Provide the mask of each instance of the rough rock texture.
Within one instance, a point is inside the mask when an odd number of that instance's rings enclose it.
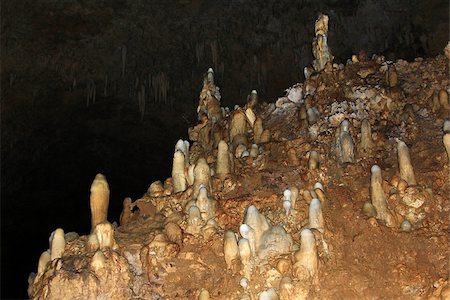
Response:
[[[133,213],[128,223],[116,229],[115,236],[120,249],[105,251],[106,262],[103,273],[91,274],[89,262],[93,254],[85,251],[86,235],[67,243],[64,257],[49,264],[43,276],[31,285],[31,295],[36,299],[56,299],[64,289],[67,298],[76,299],[81,292],[94,299],[129,299],[195,299],[204,288],[215,299],[238,299],[245,294],[256,295],[271,288],[280,294],[289,294],[281,280],[285,276],[293,277],[294,252],[299,248],[301,230],[308,226],[308,210],[316,181],[322,183],[325,192],[315,195],[321,200],[325,227],[324,233],[314,230],[319,260],[318,278],[310,283],[292,279],[293,299],[446,299],[448,292],[449,249],[449,167],[442,140],[444,119],[449,117],[449,111],[430,112],[434,90],[449,89],[448,60],[442,55],[429,59],[418,59],[411,63],[401,60],[394,62],[399,78],[398,86],[390,88],[385,80],[386,64],[380,60],[369,60],[348,65],[342,69],[325,70],[302,84],[303,94],[312,97],[307,101],[321,113],[317,121],[310,126],[299,121],[299,112],[304,100],[293,102],[288,100],[279,105],[263,103],[255,111],[272,134],[269,142],[259,145],[260,151],[256,157],[248,156],[234,160],[234,173],[224,180],[212,176],[212,196],[217,201],[215,218],[217,225],[213,231],[202,228],[203,235],[193,236],[186,233],[187,221],[186,206],[191,199],[192,187],[181,193],[172,194],[168,184],[164,194],[157,197],[146,194],[131,204]],[[253,266],[248,288],[244,290],[239,284],[243,273],[239,260],[228,270],[223,253],[223,233],[228,229],[238,233],[249,205],[255,205],[271,225],[280,224],[292,238],[294,244],[288,253],[262,260]],[[374,143],[372,152],[356,159],[355,164],[341,164],[334,151],[336,131],[343,118],[349,121],[349,131],[358,146],[361,120],[369,119]],[[375,219],[366,217],[362,209],[365,202],[369,201],[370,169],[373,164],[380,166],[385,181],[383,187],[388,203],[398,222],[397,227],[389,228]],[[391,179],[399,174],[396,151],[396,138],[407,142],[418,185],[413,187],[405,187]],[[213,169],[218,149],[193,143],[189,163],[194,164],[198,157],[204,156]],[[283,206],[283,190],[296,185],[299,189],[299,197],[287,216]],[[319,169],[308,170],[308,153],[316,149],[320,157]],[[412,224],[412,232],[402,232],[399,226],[404,219]],[[289,162],[294,148],[299,164],[294,165]],[[409,103],[413,109],[405,119],[401,116]],[[229,116],[225,115],[220,126],[227,127]],[[170,223],[174,233],[169,235],[166,224]],[[250,142],[254,137],[250,129],[246,134]],[[361,76],[363,70],[371,70],[370,75]]]

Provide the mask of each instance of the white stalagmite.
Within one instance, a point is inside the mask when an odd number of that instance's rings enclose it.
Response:
[[[176,193],[185,191],[187,187],[187,183],[185,169],[185,157],[184,153],[180,150],[176,150],[174,154],[173,161],[172,172],[173,192]]]
[[[201,185],[204,185],[208,191],[208,195],[212,192],[210,179],[211,175],[209,166],[205,158],[199,158],[196,165],[195,166],[193,171],[194,173],[194,179],[193,188],[192,199],[195,200],[197,199],[198,195]]]
[[[301,233],[301,242],[300,249],[295,255],[296,261],[293,267],[293,272],[297,279],[302,280],[314,280],[318,273],[318,258],[315,239],[314,235],[310,229],[303,229]]]
[[[66,244],[64,233],[64,229],[58,228],[51,234],[50,241],[50,250],[51,260],[57,259],[62,257],[64,253]]]
[[[409,187],[417,184],[415,177],[414,171],[412,166],[408,148],[406,144],[402,141],[398,140],[397,149],[398,159],[400,174],[400,178],[404,180],[408,183]]]
[[[223,179],[230,175],[231,171],[230,158],[228,147],[228,145],[225,141],[221,140],[218,145],[218,150],[216,166],[216,172],[217,176],[221,179]]]
[[[324,220],[322,212],[322,207],[321,203],[319,199],[314,198],[313,200],[312,198],[309,208],[309,228],[313,228],[317,229],[321,232],[324,233]]]
[[[245,217],[244,222],[254,230],[255,234],[255,245],[256,245],[255,249],[258,249],[263,233],[270,228],[270,226],[266,219],[264,215],[260,214],[258,210],[255,206],[251,205],[253,206],[248,207],[247,210]]]
[[[199,208],[195,205],[193,205],[189,208],[188,215],[188,216],[186,232],[193,235],[198,235],[204,223],[201,217],[201,213]]]
[[[204,221],[207,221],[215,217],[215,209],[216,205],[215,200],[210,198],[208,194],[208,192],[205,186],[201,184],[199,191],[198,196],[196,200],[196,204],[197,206],[200,210],[201,216]]]
[[[91,219],[91,230],[93,230],[96,225],[107,220],[108,212],[109,200],[110,192],[108,183],[106,180],[105,176],[101,174],[97,174],[91,186],[90,191],[90,197]]]
[[[385,222],[387,227],[395,227],[395,220],[392,214],[389,210],[387,203],[386,197],[383,190],[382,185],[382,181],[381,170],[379,166],[375,165],[371,167],[371,183],[370,187],[371,197],[371,201],[377,212],[377,218]]]
[[[224,235],[224,256],[226,264],[228,269],[230,269],[233,262],[235,260],[240,257],[239,256],[239,249],[235,234],[233,231],[227,230]]]
[[[47,267],[48,262],[51,261],[51,255],[50,250],[45,250],[41,255],[39,259],[37,272],[36,279],[37,280],[45,271]]]
[[[259,300],[279,300],[278,294],[277,294],[275,289],[273,288],[269,288],[268,290],[261,292],[259,296]]]
[[[251,272],[251,259],[252,255],[249,241],[245,238],[241,238],[238,243],[240,260],[244,268],[244,275],[245,277],[250,278]]]
[[[239,229],[241,236],[248,241],[251,252],[251,255],[252,257],[256,255],[257,247],[256,243],[255,232],[253,228],[246,224],[242,224]]]

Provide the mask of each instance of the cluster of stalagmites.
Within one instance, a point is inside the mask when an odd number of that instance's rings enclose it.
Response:
[[[213,70],[209,69],[205,75],[197,109],[198,123],[188,130],[190,142],[181,139],[175,144],[171,177],[162,182],[156,181],[151,184],[144,198],[134,202],[129,197],[124,200],[120,223],[123,228],[141,218],[155,218],[156,211],[161,218],[161,228],[154,230],[142,244],[122,245],[116,241],[116,226],[108,222],[109,188],[104,176],[98,173],[91,187],[91,234],[83,237],[57,229],[51,234],[49,250],[44,251],[39,260],[37,273],[29,276],[29,296],[35,299],[64,299],[64,291],[71,290],[81,295],[79,299],[130,299],[137,295],[153,295],[158,294],[145,283],[152,280],[148,275],[162,256],[173,257],[179,254],[185,240],[190,239],[200,242],[219,238],[223,239],[223,257],[229,273],[240,276],[238,299],[306,299],[313,296],[319,281],[319,250],[327,256],[331,256],[326,239],[327,233],[323,210],[329,203],[321,183],[317,182],[308,189],[291,186],[283,191],[278,207],[279,216],[269,218],[254,205],[247,206],[239,226],[232,228],[223,227],[218,217],[222,207],[216,193],[233,190],[237,184],[236,179],[244,167],[263,168],[265,146],[278,136],[264,126],[257,91],[251,91],[245,106],[232,109],[221,107],[219,87],[215,83]],[[328,17],[321,14],[315,24],[314,57],[313,68],[305,68],[306,81],[287,90],[287,95],[276,102],[271,114],[280,114],[294,110],[300,126],[311,143],[304,159],[309,173],[318,177],[323,176],[322,161],[328,158],[336,162],[337,167],[344,168],[370,160],[372,166],[366,180],[370,183],[370,199],[362,208],[364,215],[389,227],[408,232],[419,226],[426,215],[421,206],[432,198],[432,193],[416,179],[408,145],[404,135],[390,141],[390,145],[396,144],[398,170],[389,182],[383,180],[382,169],[373,162],[378,160],[377,152],[387,141],[382,139],[377,131],[391,119],[396,119],[399,128],[413,126],[417,116],[426,115],[427,111],[407,103],[399,85],[398,69],[403,64],[387,62],[380,56],[374,56],[371,61],[362,53],[353,56],[346,66],[333,64],[333,58],[327,44]],[[440,87],[432,96],[427,108],[437,115],[448,115],[450,108],[447,90]],[[362,82],[376,74],[383,75],[384,84],[338,84],[344,79],[347,68],[355,68]],[[326,86],[338,86],[345,98],[325,106],[318,100]],[[446,164],[450,164],[450,119],[443,123],[443,143],[447,153]],[[300,161],[294,146],[287,150],[288,162],[297,167]],[[308,207],[307,220],[298,219],[298,210],[301,205]],[[210,291],[205,289],[198,291],[198,299],[211,299]],[[255,277],[267,276],[266,284],[255,283]],[[296,231],[292,232],[292,222],[296,222]],[[65,252],[70,242],[70,253]]]
[[[319,260],[318,251],[318,245],[323,249],[327,249],[327,244],[324,239],[325,223],[322,211],[323,202],[326,200],[322,184],[316,183],[313,190],[302,190],[300,196],[298,188],[294,186],[284,191],[280,207],[287,218],[295,213],[297,201],[309,202],[309,209],[307,226],[302,229],[300,235],[300,245],[295,245],[291,236],[282,225],[272,226],[264,215],[260,213],[254,205],[248,207],[245,213],[244,223],[239,226],[239,235],[231,230],[224,231],[224,256],[228,269],[235,271],[237,265],[243,277],[240,282],[243,292],[239,299],[250,299],[254,297],[251,287],[254,274],[261,274],[268,260],[276,258],[276,267],[265,274],[269,277],[279,277],[278,286],[269,285],[266,289],[259,292],[259,299],[307,299],[314,290],[315,285],[318,281]]]

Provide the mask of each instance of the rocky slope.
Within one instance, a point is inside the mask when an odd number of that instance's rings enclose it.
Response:
[[[324,70],[312,74],[307,80],[288,89],[286,95],[273,103],[258,103],[256,95],[250,96],[245,107],[221,108],[218,90],[212,76],[206,76],[199,103],[199,123],[188,130],[191,144],[181,141],[176,144],[171,178],[153,183],[142,197],[134,201],[125,199],[119,226],[112,226],[103,218],[98,226],[93,223],[91,235],[53,234],[49,252],[42,254],[38,273],[30,275],[29,295],[34,299],[292,299],[449,299],[449,213],[450,209],[449,156],[443,142],[443,134],[450,131],[448,95],[449,83],[449,59],[442,55],[427,59],[387,61],[381,55],[368,59],[362,51],[345,65],[327,63]],[[91,189],[91,201],[109,201]]]

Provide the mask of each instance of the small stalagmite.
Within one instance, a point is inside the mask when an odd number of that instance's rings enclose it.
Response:
[[[203,185],[201,185],[199,191],[198,196],[196,200],[196,204],[197,206],[200,210],[202,219],[206,221],[215,217],[216,206],[216,202],[215,200],[210,198],[208,194],[207,188]]]
[[[342,163],[353,163],[355,162],[354,155],[354,143],[349,131],[349,124],[348,120],[343,120],[340,125],[339,141],[340,145],[339,150],[340,148],[340,158]]]
[[[317,229],[322,233],[324,233],[325,224],[322,212],[322,207],[321,203],[319,199],[314,198],[313,200],[312,198],[309,208],[309,228],[313,228]]]
[[[309,229],[303,229],[301,233],[301,242],[300,249],[295,255],[296,261],[293,267],[293,273],[296,278],[300,280],[314,280],[318,273],[318,257],[315,238],[313,232]]]
[[[209,300],[211,299],[210,294],[207,289],[202,289],[198,297],[198,300]]]
[[[388,69],[386,72],[386,82],[388,86],[392,88],[397,86],[398,84],[398,74],[396,69],[394,65],[390,65],[389,64]]]
[[[239,258],[239,250],[238,243],[236,239],[236,236],[234,232],[230,230],[227,230],[224,235],[224,256],[227,267],[229,269],[231,268],[233,261]]]
[[[246,107],[249,108],[253,109],[257,106],[258,102],[258,94],[256,90],[252,90],[250,95],[248,95],[247,99],[247,103]]]
[[[114,229],[111,223],[110,223],[106,221],[96,225],[94,230],[94,234],[96,235],[99,245],[99,249],[101,250],[105,248],[110,248],[114,250],[118,248],[117,244],[114,237]]]
[[[242,224],[239,229],[239,231],[242,237],[248,241],[251,252],[251,255],[252,257],[256,255],[257,247],[255,235],[255,231],[253,228],[246,224]]]
[[[362,121],[361,128],[361,139],[357,150],[361,156],[368,155],[370,154],[374,146],[373,140],[372,139],[372,135],[371,126],[367,118]]]
[[[211,172],[208,164],[205,158],[204,159],[203,157],[198,159],[197,163],[194,168],[193,172],[194,178],[193,188],[192,199],[195,200],[197,199],[201,185],[202,185],[207,189],[208,193],[212,193],[211,186]]]
[[[104,175],[100,174],[97,174],[91,186],[90,191],[90,197],[91,219],[91,230],[93,230],[97,224],[101,223],[107,220],[108,213],[109,199],[110,193],[109,186]]]
[[[261,143],[261,136],[264,130],[263,127],[263,123],[261,118],[259,117],[257,117],[253,125],[253,141],[256,145],[257,144]]]
[[[440,106],[447,110],[450,110],[449,96],[447,90],[443,89],[442,88],[439,92],[439,97],[438,95],[439,101]]]
[[[279,297],[275,289],[273,288],[269,288],[268,290],[264,291],[259,294],[259,300],[279,300]]]
[[[185,172],[185,156],[183,152],[179,150],[178,150],[174,152],[172,171],[173,188],[173,192],[176,193],[185,191],[187,187],[187,184]]]
[[[318,169],[319,167],[320,162],[319,160],[319,156],[317,152],[318,151],[313,150],[309,152],[309,157],[308,166],[310,170]]]
[[[201,213],[199,208],[195,205],[192,205],[189,209],[187,223],[186,232],[193,235],[197,235],[200,234],[201,228],[202,227],[204,223],[201,217]]]
[[[39,259],[37,272],[36,276],[36,280],[38,280],[42,275],[45,271],[47,267],[48,262],[52,261],[51,260],[51,255],[50,250],[45,250],[41,255]]]
[[[120,216],[120,225],[126,225],[130,221],[132,214],[131,206],[132,202],[132,199],[128,197],[126,197],[123,202],[123,209]]]
[[[231,171],[230,158],[228,147],[228,145],[225,141],[221,140],[218,145],[218,150],[216,166],[216,173],[219,178],[223,180],[225,178],[230,175]]]
[[[270,228],[270,226],[265,216],[260,213],[259,212],[257,208],[253,205],[249,207],[248,206],[245,217],[244,222],[254,230],[255,234],[255,245],[256,245],[255,249],[257,249],[261,240],[261,238],[264,232]]]
[[[104,268],[106,263],[106,259],[102,251],[98,250],[94,255],[92,258],[91,263],[91,268],[94,272],[98,272]]]
[[[384,193],[382,186],[382,181],[381,170],[379,166],[375,165],[371,167],[371,182],[370,187],[371,197],[371,201],[376,210],[377,214],[377,218],[385,222],[386,226],[390,227],[394,227],[396,226],[394,217],[390,211],[387,204],[386,196]]]
[[[244,268],[244,276],[248,278],[250,278],[251,272],[251,263],[252,253],[249,241],[245,238],[241,238],[238,243],[239,252],[239,256],[242,264]]]
[[[408,183],[409,187],[417,184],[415,177],[414,171],[412,166],[408,147],[407,146],[403,141],[398,140],[397,149],[398,159],[400,174],[400,178],[404,180]]]
[[[233,140],[236,136],[241,134],[245,135],[247,130],[246,128],[247,124],[246,117],[245,113],[241,110],[234,111],[231,117],[231,120],[229,132],[229,137],[231,142],[233,142]]]
[[[64,253],[66,244],[64,233],[64,229],[58,228],[51,234],[50,241],[50,248],[51,260],[57,259],[62,257]]]

